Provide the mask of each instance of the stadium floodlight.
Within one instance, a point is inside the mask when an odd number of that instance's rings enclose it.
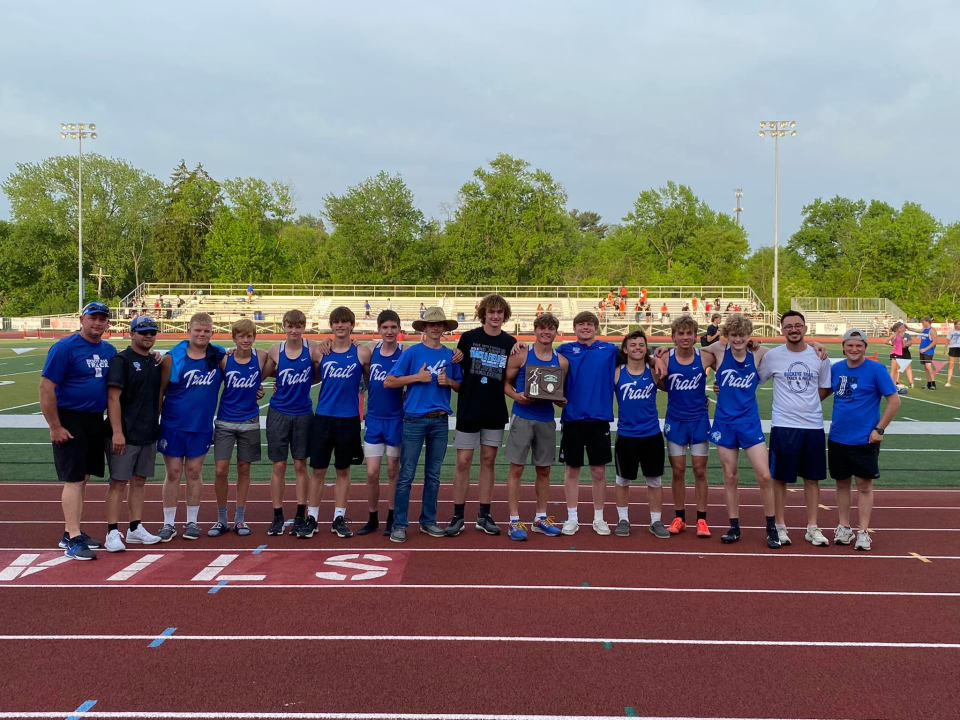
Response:
[[[764,129],[766,127],[766,123],[764,121],[760,121],[759,125],[761,129]]]
[[[82,139],[96,140],[97,136],[95,123],[60,123],[60,137],[64,139],[68,138],[78,140],[79,147],[78,152],[78,312],[82,311],[84,304],[83,259],[82,224]]]
[[[797,121],[767,121],[770,129],[769,136],[774,139],[775,153],[775,194],[774,217],[774,267],[772,292],[773,300],[774,323],[778,315],[779,261],[778,226],[779,182],[779,138],[788,136],[787,128],[790,128],[789,136],[796,137],[797,133]],[[762,129],[758,135],[765,138],[765,134]],[[764,122],[760,122],[761,128],[765,127]]]
[[[760,130],[758,134],[761,138],[765,136],[765,134],[763,130]]]

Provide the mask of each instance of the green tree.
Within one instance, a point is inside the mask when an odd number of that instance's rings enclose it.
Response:
[[[219,184],[209,176],[200,163],[190,171],[182,160],[174,171],[165,193],[163,210],[156,227],[153,250],[156,275],[167,282],[204,282],[210,277],[205,262],[207,237],[212,230],[217,213],[224,202]]]

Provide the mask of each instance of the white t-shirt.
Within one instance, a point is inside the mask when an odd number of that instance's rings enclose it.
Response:
[[[769,350],[763,357],[758,370],[761,384],[773,377],[773,397],[772,426],[807,429],[824,429],[823,417],[818,388],[831,388],[831,361],[825,360],[821,361],[814,350],[809,346],[802,352],[791,352],[785,344]]]

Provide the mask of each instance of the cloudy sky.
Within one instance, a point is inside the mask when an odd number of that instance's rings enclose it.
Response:
[[[743,187],[744,221],[753,246],[773,243],[773,142],[757,137],[759,120],[797,120],[799,135],[781,141],[780,218],[784,240],[797,227],[802,206],[818,196],[878,197],[895,205],[915,200],[945,222],[959,220],[956,129],[960,98],[960,4],[948,2],[639,2],[369,2],[102,2],[80,5],[2,1],[4,26],[0,57],[0,177],[13,173],[16,164],[76,150],[58,137],[60,121],[98,122],[97,152],[124,158],[164,179],[181,158],[204,164],[214,177],[255,176],[293,182],[300,213],[319,213],[325,193],[337,193],[381,170],[402,173],[426,215],[440,217],[474,169],[505,151],[548,171],[567,188],[570,208],[595,210],[612,223],[628,212],[639,191],[674,180],[689,185],[716,210],[731,211],[736,187]],[[9,215],[9,204],[0,195],[0,219]]]

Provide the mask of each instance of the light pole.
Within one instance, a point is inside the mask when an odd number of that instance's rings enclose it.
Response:
[[[797,121],[760,121],[759,137],[763,138],[768,136],[774,139],[775,151],[775,212],[774,253],[773,300],[774,324],[779,316],[778,303],[778,195],[779,182],[778,161],[779,156],[778,145],[779,138],[789,136],[793,137],[797,135]]]
[[[82,312],[84,301],[83,262],[82,221],[82,140],[88,138],[92,140],[97,140],[96,125],[92,123],[60,123],[60,135],[62,139],[77,139],[79,143],[78,164],[78,312]]]

